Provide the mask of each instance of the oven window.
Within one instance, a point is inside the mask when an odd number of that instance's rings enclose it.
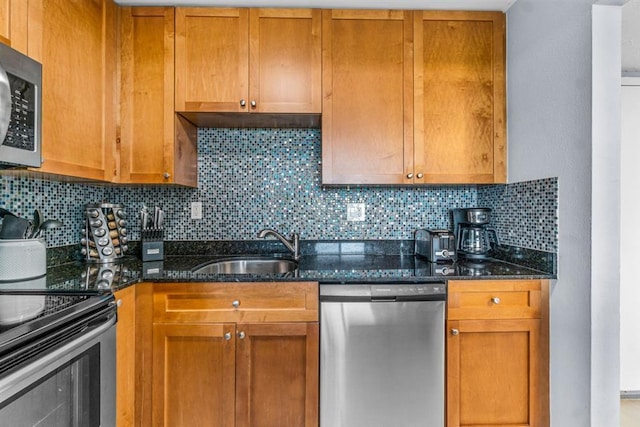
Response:
[[[91,427],[100,425],[100,343],[92,347],[77,357],[69,361],[48,375],[38,380],[6,401],[0,404],[0,427],[33,427],[37,426],[58,427]]]

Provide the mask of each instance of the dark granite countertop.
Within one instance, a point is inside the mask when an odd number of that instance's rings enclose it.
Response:
[[[555,273],[520,265],[512,260],[506,261],[493,258],[479,262],[459,262],[452,264],[437,264],[431,263],[407,250],[410,244],[403,243],[396,247],[380,249],[378,244],[375,250],[365,250],[363,254],[342,250],[349,253],[323,253],[319,251],[304,251],[295,271],[281,274],[239,275],[213,274],[197,274],[193,272],[195,268],[209,262],[233,257],[233,251],[218,251],[225,255],[203,255],[199,254],[167,255],[163,261],[143,262],[135,256],[127,256],[113,263],[104,264],[75,261],[48,268],[46,279],[46,291],[66,293],[85,292],[105,293],[119,290],[141,281],[162,282],[283,281],[316,281],[329,284],[348,283],[385,283],[430,282],[457,279],[556,279]],[[244,247],[242,254],[264,256],[264,251]],[[29,281],[20,283],[20,288],[29,293]],[[287,254],[268,252],[276,257],[287,258]],[[199,253],[212,253],[211,248],[205,251],[199,246]],[[42,280],[39,280],[37,291],[42,291]],[[346,247],[352,248],[354,242],[348,242]],[[385,255],[386,250],[396,254]],[[176,251],[166,251],[170,254]],[[12,287],[6,284],[5,288]]]

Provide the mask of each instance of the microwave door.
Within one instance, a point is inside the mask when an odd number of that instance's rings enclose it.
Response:
[[[4,140],[8,129],[11,112],[11,104],[10,83],[6,72],[0,64],[0,143]]]

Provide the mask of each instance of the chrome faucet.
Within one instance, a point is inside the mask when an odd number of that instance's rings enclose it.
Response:
[[[282,242],[289,251],[291,251],[295,260],[298,260],[300,256],[299,251],[299,236],[297,233],[293,232],[290,240],[274,230],[270,229],[262,229],[258,234],[258,238],[265,238],[269,235],[272,235]]]

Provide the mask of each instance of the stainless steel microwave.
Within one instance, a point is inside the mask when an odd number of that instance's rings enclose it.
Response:
[[[4,44],[0,43],[0,168],[23,166],[40,167],[42,163],[41,142],[41,106],[42,68],[41,64],[34,60]]]

